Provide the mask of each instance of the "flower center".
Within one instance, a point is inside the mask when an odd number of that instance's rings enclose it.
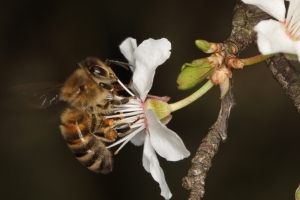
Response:
[[[118,125],[119,124],[125,124],[129,125],[130,129],[121,139],[106,148],[109,148],[115,146],[122,143],[122,144],[117,150],[114,154],[117,154],[125,144],[129,141],[137,134],[142,130],[146,128],[146,116],[144,110],[144,102],[140,99],[137,97],[130,91],[119,81],[120,85],[122,85],[125,90],[132,96],[126,104],[122,105],[114,105],[112,109],[112,110],[114,114],[106,116],[105,117],[105,118],[110,119],[110,118],[117,119],[119,120],[114,120],[113,125],[114,126]],[[122,99],[122,97],[116,96],[117,100],[118,98]]]

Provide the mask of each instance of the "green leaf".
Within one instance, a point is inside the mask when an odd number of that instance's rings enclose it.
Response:
[[[182,66],[182,70],[177,79],[178,87],[181,90],[185,90],[189,89],[193,87],[200,82],[208,77],[213,71],[213,69],[208,59],[207,58],[203,58],[201,59],[195,60],[191,63],[187,63]]]

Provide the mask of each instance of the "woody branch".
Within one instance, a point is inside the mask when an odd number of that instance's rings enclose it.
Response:
[[[189,170],[187,176],[183,178],[183,187],[191,191],[190,192],[189,200],[200,200],[204,195],[205,189],[204,191],[205,180],[207,172],[211,166],[212,159],[217,152],[221,141],[225,141],[227,137],[227,132],[229,116],[231,109],[235,104],[232,88],[233,88],[233,77],[230,82],[230,89],[226,95],[221,101],[221,108],[217,120],[210,129],[206,137],[202,141],[192,161],[192,166]],[[262,20],[270,18],[270,16],[255,6],[248,5],[244,4],[241,0],[237,0],[237,3],[233,11],[232,29],[231,36],[223,43],[226,48],[227,53],[236,56],[252,43],[256,43],[256,33],[253,29],[256,24]],[[291,98],[299,113],[300,111],[300,79],[299,73],[289,62],[283,55],[277,55],[266,61],[267,66],[274,78],[278,81],[289,98]]]

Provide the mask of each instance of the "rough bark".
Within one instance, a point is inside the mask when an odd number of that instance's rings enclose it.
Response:
[[[231,108],[235,105],[235,101],[233,96],[232,87],[233,79],[231,79],[231,85],[230,89],[226,95],[221,101],[221,106],[217,121],[215,123],[210,129],[206,137],[202,141],[202,143],[198,149],[195,156],[192,160],[192,166],[188,172],[187,176],[183,178],[182,182],[183,187],[191,191],[190,192],[189,200],[197,200],[201,199],[204,195],[205,190],[204,189],[206,174],[210,168],[212,159],[217,152],[218,151],[218,147],[221,141],[225,141],[227,139],[227,135],[228,121]]]
[[[287,96],[292,100],[294,105],[297,109],[300,114],[300,72],[296,70],[296,68],[282,55],[278,54],[267,60],[266,61],[267,66],[269,70],[272,75],[279,83],[282,87]]]

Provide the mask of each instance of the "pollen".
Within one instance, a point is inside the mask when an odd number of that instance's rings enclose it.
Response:
[[[121,144],[119,148],[115,151],[115,155],[123,148],[128,141],[129,141],[137,134],[146,127],[145,122],[145,115],[142,100],[138,98],[127,88],[118,80],[120,84],[133,98],[129,98],[129,100],[126,104],[116,105],[112,105],[112,111],[113,111],[111,115],[106,115],[105,117],[108,122],[111,119],[115,119],[117,118],[119,120],[111,120],[112,123],[113,121],[113,125],[116,125],[125,123],[129,125],[129,133],[127,134],[116,142],[106,148],[110,148],[119,144]],[[117,96],[114,98],[121,100],[122,98],[123,97]]]

